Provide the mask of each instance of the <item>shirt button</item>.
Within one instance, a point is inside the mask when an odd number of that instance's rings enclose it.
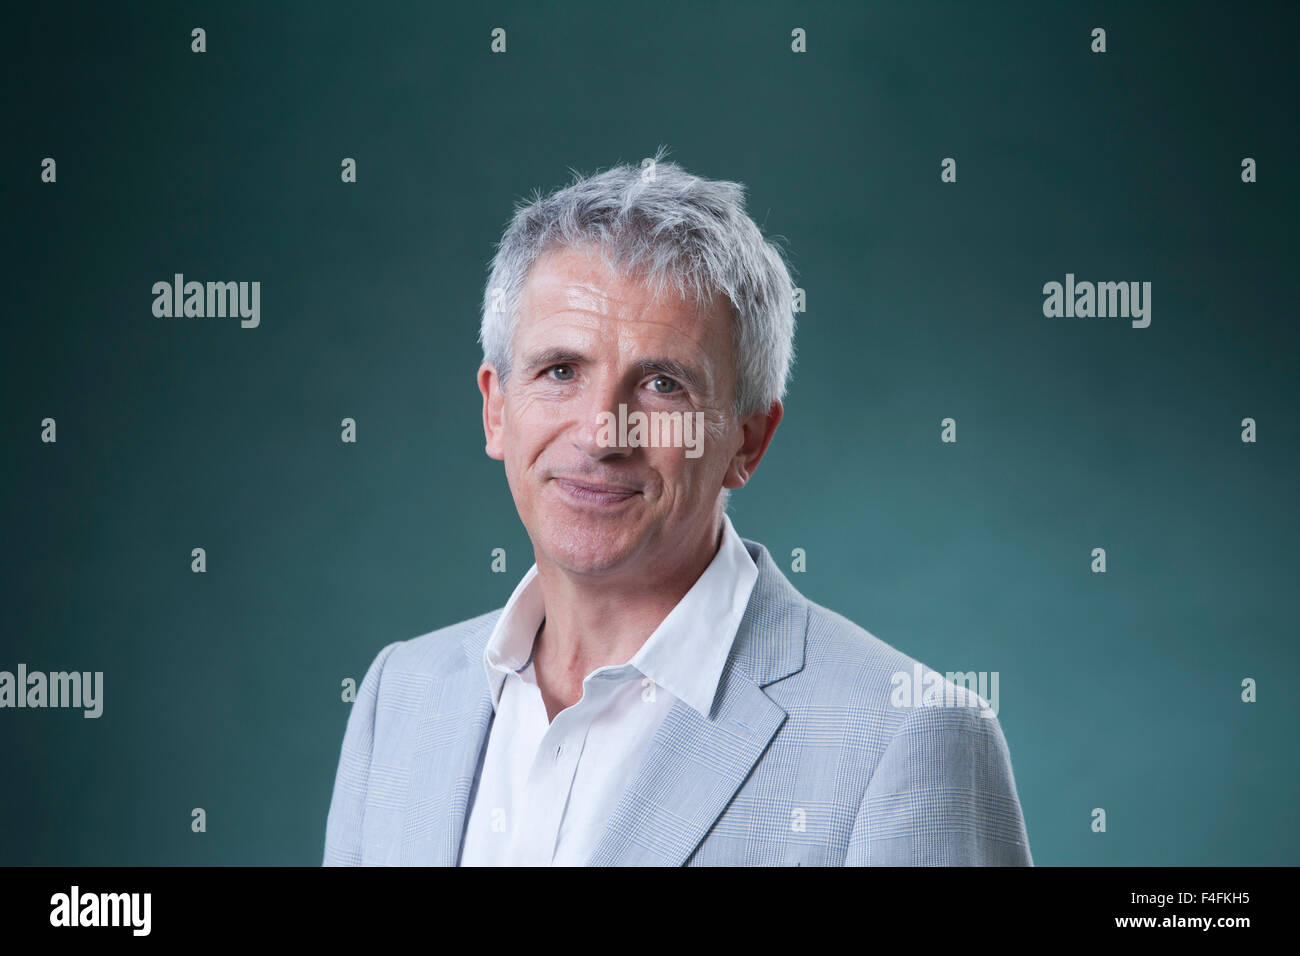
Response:
[[[556,760],[562,755],[563,751],[563,744],[556,746],[555,754]]]

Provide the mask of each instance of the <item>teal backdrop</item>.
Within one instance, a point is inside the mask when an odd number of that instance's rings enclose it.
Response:
[[[793,549],[806,550],[807,571],[788,574],[801,591],[937,670],[998,672],[1000,710],[1036,864],[1294,864],[1300,861],[1297,671],[1297,251],[1296,6],[1288,4],[578,3],[39,3],[6,11],[2,370],[3,598],[0,669],[103,671],[103,711],[0,709],[0,864],[317,864],[348,707],[341,694],[383,646],[501,606],[533,559],[501,469],[483,453],[476,334],[488,260],[516,201],[664,145],[692,173],[746,183],[751,216],[786,248],[806,298],[785,418],[753,483],[733,496],[733,522],[790,568]],[[174,277],[261,282],[260,322],[154,316],[152,285]],[[1151,282],[1151,321],[1045,316],[1043,286],[1078,280]],[[492,549],[506,549],[507,574],[491,572]],[[340,441],[342,419],[356,419],[357,442]],[[490,51],[493,28],[506,29],[506,53]],[[206,53],[191,52],[192,28],[206,30]],[[356,159],[357,182],[341,182],[343,158]],[[792,29],[806,29],[806,53],[792,52]],[[202,547],[208,569],[191,572],[191,549]],[[943,419],[956,421],[956,443],[940,441]],[[1094,27],[1106,29],[1106,52],[1092,53]],[[1244,158],[1256,160],[1258,181],[1242,182]]]

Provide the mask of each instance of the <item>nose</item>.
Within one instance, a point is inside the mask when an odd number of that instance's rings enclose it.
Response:
[[[635,448],[627,442],[627,394],[615,375],[601,375],[584,390],[578,422],[573,431],[574,445],[594,460],[630,457]]]

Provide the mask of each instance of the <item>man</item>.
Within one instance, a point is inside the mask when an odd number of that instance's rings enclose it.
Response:
[[[761,544],[738,537],[725,510],[727,495],[750,481],[781,419],[794,335],[791,279],[782,258],[744,211],[742,185],[693,177],[659,155],[642,169],[616,167],[519,208],[500,245],[485,293],[479,377],[487,455],[502,461],[514,503],[533,545],[535,562],[503,608],[382,649],[364,678],[347,725],[326,830],[325,865],[806,865],[1031,864],[1008,751],[999,724],[981,698],[955,707],[898,697],[899,678],[921,674],[920,665],[848,620],[800,596]]]

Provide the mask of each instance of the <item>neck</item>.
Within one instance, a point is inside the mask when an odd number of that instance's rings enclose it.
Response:
[[[576,575],[537,555],[538,574],[545,608],[545,620],[535,644],[534,668],[545,697],[548,689],[556,703],[566,707],[581,698],[583,678],[599,667],[620,665],[631,659],[712,562],[721,545],[723,526],[721,513],[715,519],[713,533],[702,537],[686,558],[670,567],[639,568],[622,574],[600,576]]]

